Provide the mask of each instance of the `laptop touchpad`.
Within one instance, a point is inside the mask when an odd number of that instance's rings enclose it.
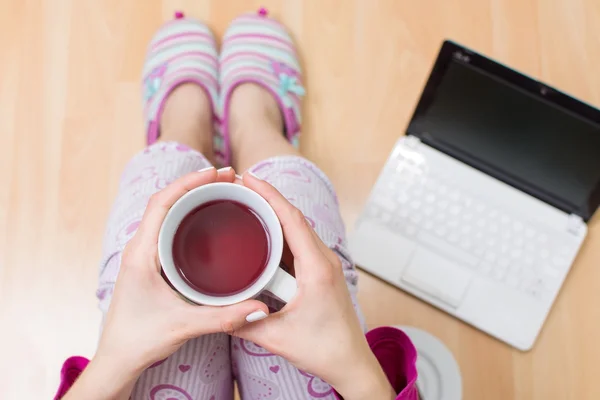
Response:
[[[472,274],[464,268],[426,249],[419,247],[416,251],[409,265],[405,270],[402,276],[402,281],[407,283],[455,308],[459,306],[469,285],[472,278]]]

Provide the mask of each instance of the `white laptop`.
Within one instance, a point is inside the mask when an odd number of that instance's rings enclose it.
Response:
[[[586,236],[588,221],[600,203],[600,111],[545,85],[447,40],[443,46],[404,137],[397,142],[371,193],[350,240],[350,248],[356,262],[361,268],[499,339],[523,351],[532,347]]]

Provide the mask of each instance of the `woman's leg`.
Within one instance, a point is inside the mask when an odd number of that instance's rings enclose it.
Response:
[[[357,274],[346,247],[345,228],[339,212],[337,198],[333,187],[323,172],[311,162],[301,157],[297,151],[283,136],[281,115],[278,106],[268,91],[252,84],[242,84],[232,94],[229,124],[234,166],[240,172],[248,169],[277,188],[289,201],[301,210],[322,241],[336,253],[342,262],[344,274],[357,312],[361,318],[356,299]],[[334,399],[333,390],[329,385],[317,378],[298,370],[281,357],[272,354],[251,342],[233,338],[231,350],[232,366],[243,398],[278,399]],[[266,303],[277,310],[283,304],[271,299],[265,299]]]
[[[100,270],[99,288],[97,294],[103,316],[108,309],[113,289],[120,265],[122,251],[136,231],[150,196],[184,174],[211,166],[210,162],[203,154],[212,155],[212,117],[210,103],[203,89],[196,85],[188,83],[179,86],[173,90],[166,101],[161,118],[159,141],[150,146],[134,157],[125,169],[120,182],[119,191],[108,221],[103,250],[103,259]],[[230,363],[230,339],[225,333],[205,336],[190,341],[167,359],[157,363],[144,372],[137,383],[132,396],[133,399],[164,400],[168,399],[185,400],[198,399],[233,399],[233,388]]]
[[[276,156],[300,156],[298,150],[291,145],[283,135],[283,120],[277,103],[271,94],[262,87],[253,83],[245,83],[235,88],[231,96],[229,119],[229,131],[232,155],[232,164],[237,172],[241,173],[261,161]]]

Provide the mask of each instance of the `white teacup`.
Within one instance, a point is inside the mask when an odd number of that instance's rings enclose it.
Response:
[[[188,192],[175,203],[168,212],[163,222],[159,233],[158,246],[159,259],[166,277],[175,289],[188,300],[198,304],[217,306],[231,305],[255,297],[263,291],[267,291],[287,303],[294,297],[297,289],[296,279],[279,267],[282,255],[284,240],[281,226],[277,216],[270,204],[258,194],[250,189],[238,184],[218,182],[201,186]],[[257,280],[250,286],[241,292],[224,296],[207,295],[196,290],[189,286],[180,275],[175,266],[172,252],[174,236],[182,220],[192,211],[201,205],[215,200],[228,200],[238,202],[253,210],[266,226],[270,241],[270,254],[265,268]]]

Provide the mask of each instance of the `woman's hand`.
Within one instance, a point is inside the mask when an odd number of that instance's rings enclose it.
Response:
[[[298,285],[297,296],[280,311],[261,321],[250,324],[235,332],[236,336],[252,341],[272,352],[285,358],[301,370],[316,375],[329,383],[346,399],[394,399],[395,395],[392,388],[367,343],[354,309],[345,281],[340,260],[335,253],[326,247],[306,221],[302,213],[292,205],[271,185],[249,174],[244,174],[243,183],[266,199],[279,217],[287,243],[294,257],[294,268]]]
[[[123,253],[121,265],[96,355],[67,394],[64,399],[107,400],[128,399],[135,382],[144,369],[172,354],[188,340],[206,334],[219,332],[232,333],[245,324],[247,315],[260,310],[268,315],[267,305],[255,300],[250,300],[227,307],[212,307],[193,305],[182,299],[166,282],[161,275],[157,244],[160,227],[170,207],[188,191],[205,184],[216,182],[234,182],[235,176],[233,169],[216,170],[212,168],[182,176],[166,188],[151,197],[137,232],[127,245]]]
[[[170,207],[181,197],[189,191],[200,186],[218,181],[225,182],[233,182],[235,178],[234,169],[224,169],[219,172],[213,168],[192,173],[180,178],[161,191],[151,197],[137,232],[127,245],[123,253],[121,266],[99,344],[97,355],[105,359],[115,359],[129,370],[140,373],[152,364],[169,356],[182,346],[187,340],[206,334],[219,332],[232,333],[246,323],[246,316],[259,310],[268,314],[268,308],[262,302],[250,300],[227,307],[213,307],[193,305],[182,299],[166,282],[161,275],[157,246],[160,227]]]

